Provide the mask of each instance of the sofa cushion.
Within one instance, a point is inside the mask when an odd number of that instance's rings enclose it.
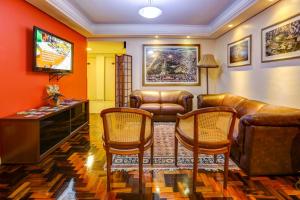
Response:
[[[161,114],[170,115],[180,113],[184,113],[184,107],[178,104],[168,103],[162,103],[161,106]]]
[[[142,98],[143,103],[160,103],[160,92],[158,91],[142,91],[142,96],[143,100]]]
[[[177,104],[178,103],[178,99],[181,92],[182,91],[161,91],[161,102],[164,103],[173,103]]]
[[[245,100],[246,100],[246,98],[239,96],[228,94],[226,95],[224,96],[226,97],[224,97],[222,105],[224,106],[228,106],[236,109],[239,104]]]
[[[254,100],[244,100],[238,105],[236,109],[237,113],[237,117],[240,118],[245,115],[252,115],[256,113],[263,107],[266,105],[264,102],[262,102]]]
[[[160,104],[158,103],[145,103],[141,105],[140,108],[141,109],[148,111],[155,114],[160,114]]]

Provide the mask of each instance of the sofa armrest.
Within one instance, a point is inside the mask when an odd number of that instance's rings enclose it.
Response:
[[[187,112],[192,111],[193,107],[193,97],[195,97],[191,93],[186,91],[182,91],[179,96],[178,99],[178,104],[182,105],[184,108],[186,113]]]
[[[244,116],[240,119],[241,121],[244,125],[263,126],[282,127],[300,127],[300,113],[286,114],[276,114],[262,113],[259,113],[251,115],[246,115]]]
[[[291,114],[280,114],[258,113],[256,114],[243,116],[240,120],[239,127],[239,133],[237,139],[238,147],[239,145],[240,156],[238,160],[240,166],[249,176],[264,175],[291,174],[300,171],[300,160],[298,159],[300,155],[300,148],[299,144],[300,138],[300,114],[295,113]]]
[[[137,90],[133,91],[130,95],[130,107],[133,108],[139,108],[141,106],[142,102],[142,95],[140,90]]]
[[[300,140],[300,131],[299,127],[291,126],[282,127],[270,126],[264,126],[250,125],[240,124],[244,128],[239,130],[239,139],[244,142],[240,145],[241,151],[241,155],[239,161],[239,165],[247,174],[251,176],[266,175],[281,175],[292,174],[296,173],[300,171],[300,162],[299,158],[300,154],[300,148],[299,144]]]
[[[201,94],[197,96],[197,107],[198,109],[202,108],[209,107],[221,106],[224,98],[225,96],[225,94],[209,94],[205,95]]]

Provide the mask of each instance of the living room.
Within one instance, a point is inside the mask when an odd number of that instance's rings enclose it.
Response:
[[[0,83],[2,92],[0,118],[0,199],[300,199],[300,96],[299,92],[300,78],[300,0],[194,0],[182,1],[174,0],[110,1],[50,0],[46,1],[32,0],[6,0],[1,2],[0,15],[2,22],[0,49]],[[57,63],[63,63],[61,69]]]

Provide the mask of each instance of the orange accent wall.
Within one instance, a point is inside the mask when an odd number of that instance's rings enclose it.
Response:
[[[1,2],[0,11],[0,17],[1,21],[0,28],[0,117],[12,114],[16,112],[46,104],[45,103],[45,86],[49,83],[48,74],[32,72],[33,36],[33,26],[37,26],[68,40],[74,42],[74,70],[73,74],[65,76],[59,82],[53,81],[61,87],[61,91],[66,98],[76,98],[87,99],[87,73],[86,69],[87,57],[86,51],[87,43],[86,38],[23,0],[6,0]]]

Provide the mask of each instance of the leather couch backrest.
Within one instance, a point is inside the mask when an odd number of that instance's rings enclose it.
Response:
[[[248,100],[246,99],[242,101],[236,108],[237,113],[237,117],[240,118],[245,115],[251,115],[256,113],[267,104],[263,103],[265,102],[262,102],[254,100]]]
[[[161,91],[161,102],[168,103],[176,103],[174,104],[178,103],[179,96],[181,92],[182,91]]]
[[[163,91],[151,91],[143,90],[145,91],[141,91],[142,97],[143,104],[144,103],[162,103],[160,102],[168,103],[172,103],[177,104],[179,99],[180,94],[181,96],[182,91],[177,90]]]
[[[142,101],[145,103],[160,103],[160,92],[158,91],[149,91],[143,90],[145,91],[141,91],[142,95]]]
[[[226,94],[211,94],[209,95],[205,95],[205,99],[203,95],[199,96],[198,95],[198,100],[202,108],[203,107],[209,107],[222,106],[223,100]]]
[[[267,105],[263,107],[263,108],[259,110],[259,113],[264,113],[281,114],[298,114],[300,111],[300,109],[286,107],[282,106],[271,105]]]
[[[230,94],[226,94],[223,100],[222,105],[225,106],[233,107],[233,108],[237,109],[238,105],[244,101],[244,100],[248,100],[247,99],[243,97]]]

